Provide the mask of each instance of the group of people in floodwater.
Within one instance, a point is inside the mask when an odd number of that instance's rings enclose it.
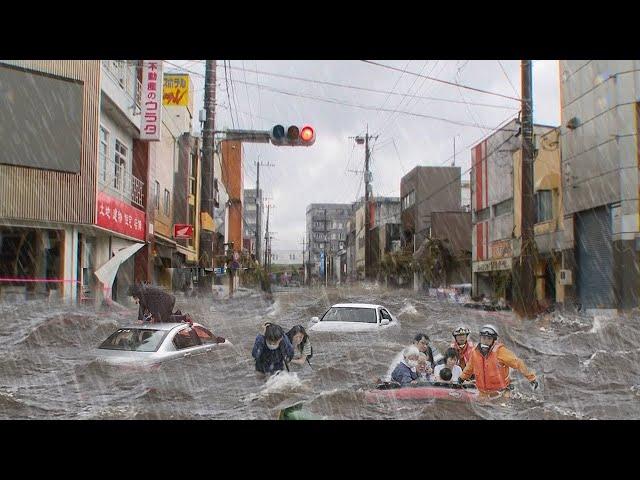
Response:
[[[479,329],[479,342],[476,346],[469,338],[470,330],[464,326],[459,326],[451,332],[454,340],[442,356],[436,348],[431,346],[429,337],[425,333],[416,334],[413,344],[403,349],[403,358],[392,371],[391,380],[401,387],[425,384],[462,384],[467,381],[474,380],[479,393],[484,396],[492,396],[497,394],[508,397],[512,388],[510,376],[510,368],[518,370],[530,383],[533,390],[538,390],[539,384],[536,375],[527,368],[525,363],[499,341],[497,328],[492,325],[485,325]]]
[[[415,336],[412,344],[403,349],[401,360],[392,368],[391,379],[397,387],[419,386],[425,384],[462,384],[473,379],[480,394],[490,396],[497,394],[507,397],[512,389],[509,369],[516,369],[529,381],[533,391],[540,387],[536,375],[528,369],[526,364],[500,342],[497,328],[492,325],[485,325],[479,329],[479,341],[477,345],[469,339],[470,330],[462,325],[452,331],[453,341],[444,353],[440,354],[436,347],[432,346],[428,334],[420,333]],[[286,331],[278,324],[268,322],[263,324],[263,331],[256,337],[252,351],[256,371],[266,375],[272,375],[295,366],[311,365],[313,350],[309,336],[302,325],[297,325]],[[131,287],[129,293],[139,305],[138,320],[157,322],[175,321],[176,314],[172,312],[175,302],[175,297],[155,287],[142,285]]]

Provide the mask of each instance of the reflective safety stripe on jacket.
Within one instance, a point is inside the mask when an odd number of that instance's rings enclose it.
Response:
[[[470,361],[473,365],[473,371],[475,375],[477,388],[481,391],[497,391],[502,390],[508,387],[510,383],[509,373],[510,367],[502,363],[498,359],[498,351],[505,347],[501,343],[494,346],[486,357],[482,355],[478,346],[472,350]]]
[[[464,370],[466,366],[469,362],[471,357],[472,352],[475,346],[474,343],[468,340],[462,350],[454,339],[451,345],[457,351],[459,356],[458,365]]]

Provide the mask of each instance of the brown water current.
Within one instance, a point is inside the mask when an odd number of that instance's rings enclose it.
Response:
[[[275,293],[272,300],[256,292],[242,291],[232,300],[190,298],[177,294],[176,306],[234,344],[211,353],[165,364],[155,369],[137,369],[107,366],[96,360],[97,346],[118,327],[135,319],[137,310],[100,311],[90,307],[39,302],[0,303],[0,419],[275,419],[280,409],[303,400],[310,411],[327,419],[640,419],[640,316],[637,312],[610,318],[556,312],[531,321],[520,321],[511,313],[472,310],[408,290],[387,290],[373,286],[314,289],[299,288]],[[470,328],[475,341],[479,327],[487,322],[499,327],[502,341],[538,375],[542,387],[533,393],[524,377],[512,370],[516,391],[512,399],[486,404],[436,400],[366,403],[362,389],[371,388],[373,380],[384,375],[396,354],[419,332],[426,332],[441,352],[450,344],[452,329],[462,323]],[[314,351],[311,367],[298,368],[267,383],[256,376],[250,351],[261,324],[267,320],[281,324],[286,330],[297,323],[308,327],[311,316],[321,316],[331,304],[342,302],[363,302],[384,304],[400,321],[401,327],[376,333],[310,333]]]

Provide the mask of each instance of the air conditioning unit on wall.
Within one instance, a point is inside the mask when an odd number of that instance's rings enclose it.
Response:
[[[560,270],[560,284],[563,285],[572,285],[572,271],[570,270]]]

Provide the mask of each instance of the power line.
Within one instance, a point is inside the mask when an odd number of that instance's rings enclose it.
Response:
[[[387,94],[388,96],[383,105],[385,105],[389,96],[406,96],[412,98],[427,100],[462,104],[459,100],[444,98],[424,96],[412,94],[403,94],[394,91],[396,87],[395,84],[391,91],[333,82],[317,80],[307,78],[262,71],[258,70],[252,70],[229,66],[230,70],[248,71],[253,73],[295,80],[317,84],[337,87],[381,94]],[[473,102],[472,105],[487,107],[487,108],[510,109],[516,108],[511,106]],[[258,83],[247,82],[248,86],[266,87]],[[203,76],[201,73],[186,69],[184,70],[199,76]],[[177,69],[183,67],[173,64]],[[221,65],[217,68],[223,68]],[[396,83],[400,80],[401,76]]]
[[[518,92],[513,84],[510,79],[505,69],[500,60],[497,60],[498,63],[501,69],[509,84],[512,88],[514,92],[515,95],[518,95]]]
[[[366,105],[354,104],[342,101],[297,93],[289,92],[265,86],[262,86],[263,89],[269,91],[295,97],[304,98],[344,106],[372,111],[379,111],[396,113],[423,118],[442,121],[448,123],[476,128],[478,126],[471,123],[423,114],[398,110],[387,109],[373,106]],[[245,83],[241,81],[235,80],[236,83]],[[484,127],[489,129],[492,127]]]
[[[394,67],[367,60],[363,60],[363,62],[382,67],[388,69],[398,71],[404,71],[404,72],[412,75],[426,78],[434,81],[453,86],[457,86],[463,88],[475,91],[481,93],[483,93],[521,102],[521,98],[512,97],[505,95],[481,89],[444,80],[411,72]]]

